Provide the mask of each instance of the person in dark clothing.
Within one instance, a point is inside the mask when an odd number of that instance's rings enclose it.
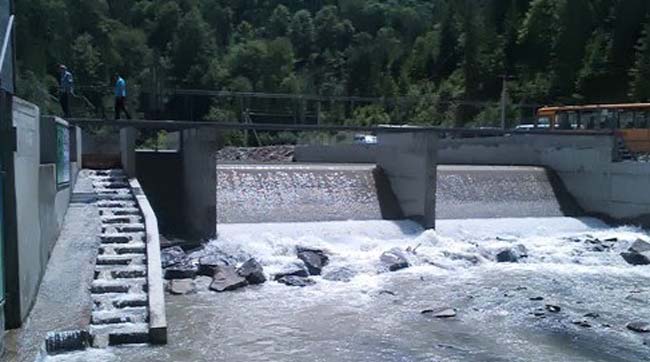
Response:
[[[117,73],[115,76],[116,81],[115,82],[115,118],[116,120],[120,118],[120,113],[123,111],[127,119],[132,119],[126,107],[126,98],[127,94],[126,87],[126,83],[124,79]]]
[[[59,99],[62,109],[64,117],[68,118],[71,117],[70,110],[70,99],[73,94],[73,77],[71,73],[65,65],[61,64],[59,67],[60,76],[59,87]]]

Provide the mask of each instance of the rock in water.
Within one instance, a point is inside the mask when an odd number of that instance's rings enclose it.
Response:
[[[229,265],[228,261],[220,255],[207,255],[200,258],[198,264],[198,270],[197,274],[199,275],[212,277],[215,273],[218,267],[225,266]]]
[[[185,259],[186,255],[182,248],[178,246],[166,248],[161,251],[161,264],[162,268],[166,268],[173,265],[181,263]]]
[[[410,265],[406,257],[400,248],[394,248],[383,253],[380,258],[381,261],[389,271],[395,271],[409,267]]]
[[[628,323],[626,327],[630,330],[641,333],[649,333],[650,331],[650,323],[642,321],[635,321],[637,322],[632,322]]]
[[[545,307],[547,311],[554,313],[558,313],[561,311],[561,307],[556,305],[550,304],[546,304]]]
[[[309,274],[305,265],[303,261],[297,261],[283,268],[283,270],[279,273],[274,275],[274,280],[278,280],[283,277],[288,276],[308,277]]]
[[[650,243],[644,241],[640,239],[638,239],[631,245],[627,252],[623,252],[620,254],[624,259],[628,263],[632,265],[650,265]]]
[[[263,271],[263,267],[253,257],[241,265],[237,270],[238,274],[246,279],[249,284],[261,284],[265,282],[266,278]]]
[[[590,328],[591,327],[591,323],[590,322],[586,320],[582,320],[578,319],[579,320],[572,320],[571,323],[580,327],[586,328]]]
[[[420,313],[423,314],[429,314],[436,318],[451,318],[456,316],[457,314],[456,309],[452,308],[445,308],[447,309],[437,310],[438,311],[431,309],[424,310]]]
[[[171,281],[168,286],[169,292],[174,295],[182,295],[194,293],[196,290],[194,283],[192,279],[176,279]]]
[[[512,248],[508,248],[504,249],[497,253],[496,257],[496,261],[500,263],[505,262],[511,263],[515,263],[519,261],[519,259],[524,258],[528,256],[528,252],[524,245],[520,244]]]
[[[277,281],[286,285],[291,286],[304,287],[308,286],[316,284],[315,283],[315,281],[306,277],[302,277],[293,275],[287,275],[277,279]]]
[[[311,275],[320,275],[322,269],[329,261],[328,256],[321,250],[317,249],[313,249],[298,247],[297,250],[297,255],[299,259],[303,261],[308,270]]]
[[[84,350],[92,344],[92,337],[88,331],[82,330],[74,330],[72,331],[48,332],[45,343],[46,350],[49,355],[80,350]]]
[[[342,267],[328,272],[323,276],[323,279],[331,281],[349,282],[357,273],[350,269],[345,267]]]
[[[171,266],[165,269],[164,278],[169,280],[172,279],[191,279],[195,278],[198,270],[197,266],[189,262],[185,261],[185,262]]]
[[[628,264],[635,265],[649,265],[650,263],[650,253],[623,252],[620,254]]]
[[[234,290],[245,286],[248,284],[247,280],[243,277],[238,274],[236,270],[233,266],[221,266],[217,268],[217,269],[213,277],[212,283],[210,285],[210,289],[219,292]]]
[[[650,243],[640,239],[638,239],[629,247],[628,252],[638,253],[642,253],[650,251]]]

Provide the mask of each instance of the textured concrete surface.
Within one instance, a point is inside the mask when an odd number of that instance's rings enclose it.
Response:
[[[98,211],[95,205],[92,184],[85,169],[79,172],[78,180],[73,192],[71,203],[65,218],[62,231],[54,248],[39,290],[35,305],[30,315],[21,329],[10,331],[8,338],[8,354],[6,358],[10,361],[33,361],[42,348],[47,332],[86,328],[90,319],[92,306],[90,290],[98,244],[98,237],[101,227]]]

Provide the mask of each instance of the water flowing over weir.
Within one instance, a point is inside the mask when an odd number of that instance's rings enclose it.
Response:
[[[378,220],[393,208],[390,195],[386,195],[380,184],[382,180],[373,174],[374,165],[283,165],[219,165],[217,176],[217,217],[219,223],[332,221],[343,220]],[[457,219],[480,218],[572,216],[581,215],[579,208],[551,171],[538,167],[468,166],[438,166],[438,177],[436,215],[438,219]]]

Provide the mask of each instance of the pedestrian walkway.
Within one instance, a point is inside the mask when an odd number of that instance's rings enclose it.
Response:
[[[89,170],[82,170],[79,174],[72,196],[70,205],[64,220],[62,231],[56,243],[42,281],[34,307],[22,328],[8,332],[8,353],[5,357],[10,361],[33,362],[39,353],[44,353],[44,342],[48,332],[87,329],[92,313],[92,302],[90,290],[99,242],[98,236],[101,230],[99,211],[95,203],[95,195]]]

